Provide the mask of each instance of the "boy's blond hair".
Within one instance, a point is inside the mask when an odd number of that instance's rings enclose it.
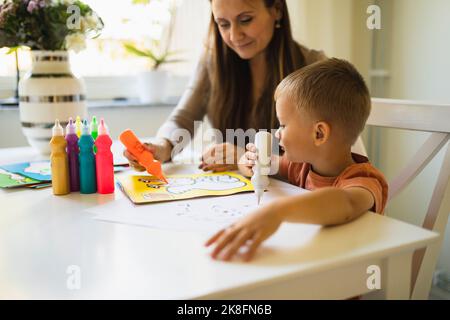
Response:
[[[298,108],[303,108],[308,112],[322,121],[325,121],[340,128],[344,134],[349,143],[353,144],[363,130],[371,109],[371,103],[369,91],[363,78],[351,63],[340,59],[332,58],[309,65],[291,74],[282,81],[277,88],[275,94],[276,101],[282,94],[295,103]]]

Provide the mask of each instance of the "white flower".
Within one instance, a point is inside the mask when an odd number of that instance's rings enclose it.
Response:
[[[101,29],[101,25],[100,21],[96,15],[89,15],[87,16],[78,18],[80,19],[80,32],[88,36],[89,38],[93,33],[94,35]]]
[[[66,49],[70,49],[75,51],[77,53],[81,51],[86,48],[86,38],[84,34],[80,33],[75,33],[67,36],[66,35],[65,41],[65,45]]]
[[[75,1],[76,0],[60,0],[59,2],[64,5],[68,5],[68,6],[73,4]]]
[[[100,22],[98,17],[95,15],[89,15],[84,18],[86,24],[87,30],[97,30],[99,27]]]

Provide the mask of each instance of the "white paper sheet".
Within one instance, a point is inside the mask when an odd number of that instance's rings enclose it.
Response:
[[[124,197],[113,202],[92,208],[88,209],[87,212],[95,214],[94,219],[102,221],[126,224],[178,231],[209,233],[213,232],[228,226],[257,208],[256,201],[256,196],[252,193],[248,193],[222,197],[214,197],[195,199],[184,201],[177,201],[144,205],[135,205],[128,199]],[[269,191],[264,194],[261,205],[266,204],[280,197],[298,194],[306,192],[303,190],[278,181],[272,181]]]

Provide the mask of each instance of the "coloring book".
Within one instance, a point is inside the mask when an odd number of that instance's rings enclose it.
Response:
[[[35,180],[39,182],[47,182],[51,181],[51,174],[50,161],[38,161],[34,162],[29,162],[13,164],[0,166],[0,169],[26,177]]]
[[[151,203],[214,196],[223,196],[246,192],[255,191],[249,180],[238,174],[230,172],[213,173],[167,176],[169,184],[165,184],[153,176],[122,176],[117,178],[119,186],[133,203],[138,204]]]
[[[39,184],[41,182],[18,174],[7,171],[1,168],[0,169],[0,188],[13,188]]]

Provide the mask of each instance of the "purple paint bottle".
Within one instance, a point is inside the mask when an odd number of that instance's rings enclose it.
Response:
[[[79,154],[78,137],[76,133],[76,126],[71,117],[69,123],[66,128],[67,151],[69,164],[70,188],[71,192],[76,192],[80,191],[80,186],[79,163]]]

